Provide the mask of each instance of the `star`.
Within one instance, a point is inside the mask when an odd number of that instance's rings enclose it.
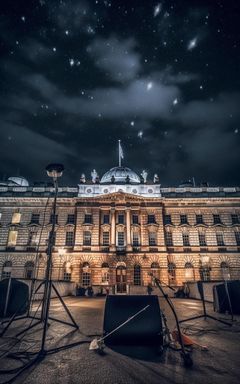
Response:
[[[162,8],[162,4],[161,3],[157,4],[154,8],[154,14],[153,12],[155,18],[159,13],[160,13]]]
[[[53,52],[56,52],[56,47],[53,47],[52,51],[53,49]]]
[[[176,97],[173,101],[173,104],[174,106],[178,104],[178,99]]]
[[[71,67],[74,66],[75,62],[74,59],[69,59],[69,63]]]
[[[21,19],[24,23],[26,20],[25,16],[22,16]]]
[[[234,132],[236,135],[239,131],[237,127],[234,131]]]
[[[147,85],[147,91],[151,90],[153,86],[153,83],[151,82],[150,81]]]
[[[69,31],[67,30],[65,30],[65,35],[69,35]]]
[[[141,140],[143,136],[143,131],[139,131],[137,135]]]
[[[133,126],[135,125],[135,122],[133,121],[131,121],[130,125]]]
[[[192,49],[196,48],[197,44],[198,40],[197,42],[197,37],[193,38],[193,39],[189,41],[187,48],[189,50],[194,50]]]

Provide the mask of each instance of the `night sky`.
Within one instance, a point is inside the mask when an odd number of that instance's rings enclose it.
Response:
[[[240,162],[240,71],[240,5],[238,0],[180,0],[176,1],[126,0],[34,0],[9,0],[1,2],[0,29],[0,48],[1,52],[0,73],[1,78],[0,119],[0,179],[18,175],[25,176],[30,183],[45,179],[45,166],[51,162],[61,162],[66,166],[62,184],[77,185],[82,172],[89,180],[91,171],[94,167],[100,175],[118,163],[117,147],[118,139],[122,140],[124,155],[123,163],[140,174],[143,169],[147,169],[150,181],[157,172],[162,186],[176,185],[195,176],[196,184],[207,180],[210,185],[235,186],[240,184],[239,166]]]

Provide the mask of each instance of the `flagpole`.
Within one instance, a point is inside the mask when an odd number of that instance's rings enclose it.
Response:
[[[118,144],[119,156],[119,167],[121,167],[121,161],[120,148],[120,140],[118,140],[119,146]]]

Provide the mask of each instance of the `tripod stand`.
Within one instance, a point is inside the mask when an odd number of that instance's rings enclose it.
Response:
[[[208,314],[206,310],[205,296],[204,294],[203,283],[202,281],[198,281],[197,284],[198,284],[198,288],[202,303],[203,309],[203,314],[195,316],[182,320],[179,321],[179,323],[181,323],[197,319],[204,318],[205,320],[208,318],[219,322],[226,325],[231,326],[232,326],[232,324],[228,322],[217,318],[213,316]]]
[[[51,164],[46,168],[48,173],[53,179],[55,189],[53,207],[52,213],[53,217],[52,227],[49,235],[49,239],[47,251],[47,262],[45,274],[45,278],[35,290],[31,289],[31,296],[34,290],[33,296],[30,299],[32,300],[34,296],[40,289],[43,285],[43,297],[34,316],[30,315],[29,310],[26,316],[17,317],[17,315],[23,307],[22,304],[10,320],[3,322],[8,322],[7,326],[2,330],[1,337],[5,334],[10,325],[15,321],[28,318],[32,319],[29,326],[15,335],[17,337],[26,333],[31,329],[42,323],[43,325],[40,349],[36,352],[32,352],[33,359],[18,370],[17,376],[21,374],[25,370],[43,358],[46,354],[55,352],[80,344],[78,343],[69,344],[62,347],[47,349],[46,346],[46,340],[47,332],[50,320],[73,327],[77,330],[79,327],[75,321],[54,284],[52,280],[52,256],[56,219],[56,210],[58,190],[57,178],[61,176],[63,170],[63,166],[59,164]],[[62,305],[70,320],[69,322],[57,318],[49,315],[51,298],[51,295],[53,290]],[[42,305],[40,318],[37,314],[41,304]],[[34,319],[37,321],[33,323]],[[2,370],[1,373],[5,373]],[[24,305],[26,305],[25,301]]]

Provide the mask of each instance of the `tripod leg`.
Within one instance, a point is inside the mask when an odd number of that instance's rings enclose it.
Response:
[[[59,293],[53,283],[52,286],[57,296],[64,308],[70,318],[76,329],[79,329],[79,327],[75,321],[66,305],[63,300]]]

